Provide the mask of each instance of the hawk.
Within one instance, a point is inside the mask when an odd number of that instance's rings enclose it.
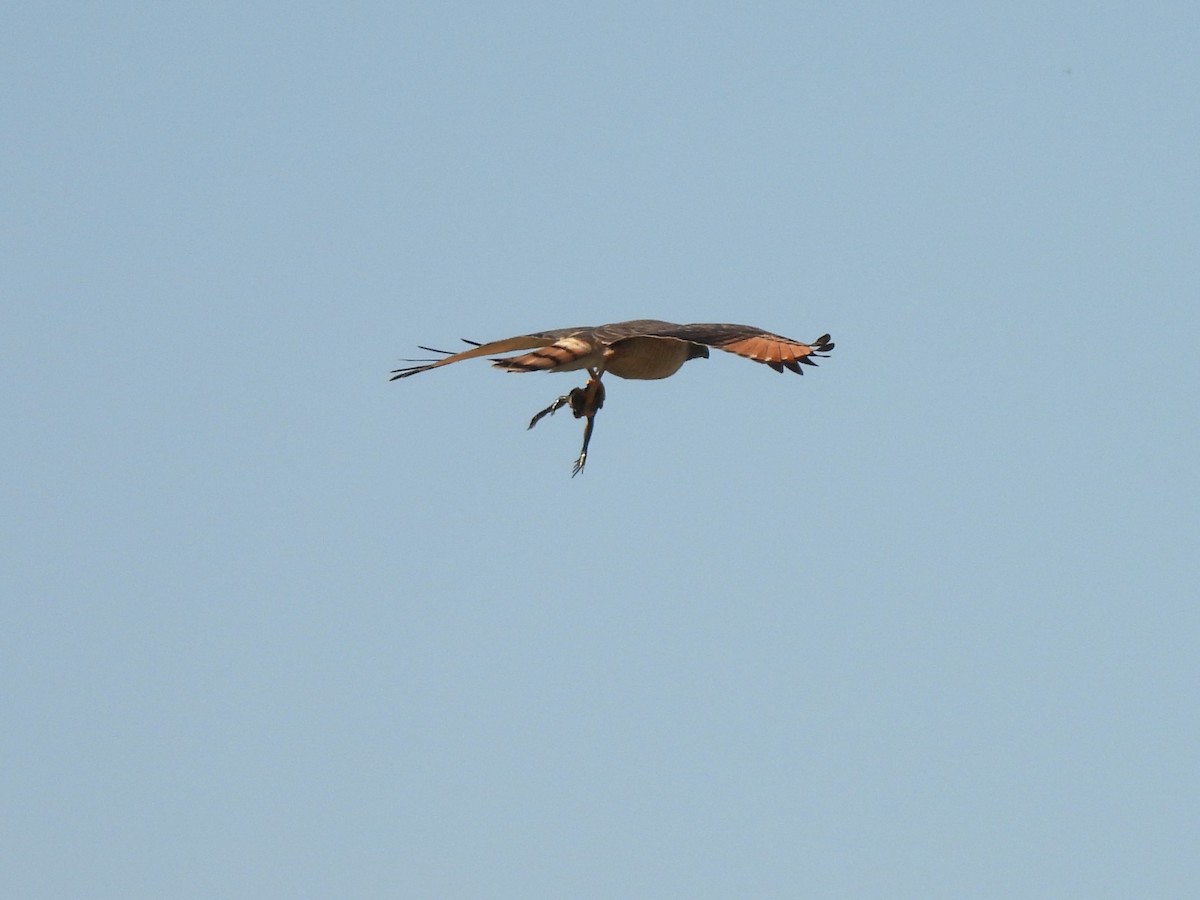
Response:
[[[536,348],[521,355],[490,359],[495,367],[511,372],[587,370],[588,383],[556,399],[552,404],[534,415],[527,428],[533,428],[541,418],[569,405],[575,418],[586,418],[582,448],[572,470],[573,477],[583,471],[596,415],[603,405],[606,393],[601,380],[606,372],[620,378],[650,380],[670,377],[691,359],[708,358],[710,346],[769,366],[778,372],[789,371],[803,375],[802,365],[817,366],[814,357],[827,356],[834,346],[828,333],[807,344],[750,326],[731,324],[675,324],[657,320],[636,320],[593,327],[579,327],[531,333],[483,344],[463,339],[471,348],[457,353],[420,346],[427,352],[445,354],[438,360],[405,360],[423,363],[391,371],[393,381],[467,359]]]

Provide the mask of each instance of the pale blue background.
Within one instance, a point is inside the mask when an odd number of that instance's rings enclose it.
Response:
[[[1200,4],[1180,3],[250,3],[8,3],[0,37],[2,538],[0,882],[7,897],[1186,897],[1200,884],[1200,485],[1197,478],[1200,290]],[[569,478],[581,428],[563,413],[526,432],[527,418],[580,378],[502,375],[475,361],[392,385],[386,373],[420,345],[643,317],[750,323],[804,340],[832,331],[838,350],[802,380],[717,353],[662,383],[612,381],[585,475]]]

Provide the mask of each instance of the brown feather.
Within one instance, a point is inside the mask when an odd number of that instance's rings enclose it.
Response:
[[[524,335],[479,345],[467,350],[448,356],[444,359],[432,363],[393,370],[391,380],[400,379],[459,361],[493,354],[544,346],[554,343],[554,338],[541,335]]]

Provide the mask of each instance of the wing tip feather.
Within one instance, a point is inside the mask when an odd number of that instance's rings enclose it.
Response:
[[[391,371],[389,381],[393,381],[405,378],[428,370],[435,367],[437,364],[427,364],[423,365],[402,368]]]

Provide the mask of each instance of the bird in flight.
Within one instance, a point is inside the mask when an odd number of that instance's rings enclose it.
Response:
[[[444,354],[444,359],[405,361],[422,363],[391,371],[393,381],[460,361],[515,351],[533,350],[516,356],[490,359],[495,367],[511,372],[586,370],[589,377],[585,385],[557,398],[553,403],[533,416],[528,428],[564,406],[569,406],[575,418],[586,418],[582,449],[572,469],[572,477],[583,471],[596,415],[606,399],[602,377],[607,373],[626,379],[654,380],[672,376],[690,359],[708,358],[710,346],[769,366],[776,371],[803,374],[803,365],[816,366],[815,357],[828,356],[834,345],[826,333],[811,343],[803,343],[749,326],[730,324],[676,324],[655,320],[635,320],[592,327],[569,328],[526,334],[482,344],[463,339],[471,348],[457,353],[420,346],[426,352]]]

